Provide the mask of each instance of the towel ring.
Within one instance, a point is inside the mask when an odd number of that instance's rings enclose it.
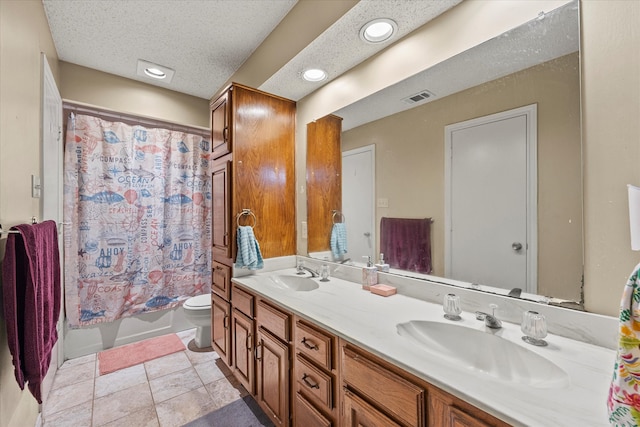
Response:
[[[345,222],[345,218],[343,214],[339,211],[337,210],[333,210],[332,220],[333,224],[336,224],[336,216],[340,215],[339,216],[339,222],[343,223]]]
[[[257,224],[257,219],[254,213],[249,209],[243,209],[241,213],[237,214],[237,226],[240,227],[240,225],[239,221],[241,217],[247,215],[251,215],[253,218],[253,225],[250,227],[254,228]]]

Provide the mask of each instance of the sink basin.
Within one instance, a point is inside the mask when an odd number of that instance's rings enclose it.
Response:
[[[410,321],[397,325],[398,334],[412,341],[422,348],[451,362],[457,367],[462,367],[497,379],[539,388],[559,388],[569,384],[569,377],[566,372],[552,362],[536,353],[512,342],[490,333],[454,324],[428,321]]]
[[[289,275],[273,275],[268,277],[267,283],[272,286],[281,289],[293,291],[310,291],[318,288],[319,286],[317,282],[308,277],[304,277]]]

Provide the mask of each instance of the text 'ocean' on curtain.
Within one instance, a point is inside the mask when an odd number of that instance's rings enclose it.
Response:
[[[70,327],[80,327],[176,306],[191,296],[210,292],[211,198],[209,167],[210,142],[200,136],[179,131],[133,126],[89,116],[72,114],[67,127],[64,168],[64,207],[65,289],[66,313]]]

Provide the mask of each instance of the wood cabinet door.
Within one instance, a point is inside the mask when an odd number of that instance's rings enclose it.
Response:
[[[214,162],[212,174],[212,235],[213,257],[215,260],[230,259],[232,246],[230,239],[231,235],[230,231],[231,227],[230,219],[231,199],[231,160],[229,159],[216,163]]]
[[[231,91],[229,90],[218,98],[211,108],[211,119],[212,147],[213,159],[215,159],[231,152],[232,148],[231,143],[231,127],[230,129],[231,119],[230,108],[231,104],[230,102]]]
[[[283,427],[290,425],[289,395],[289,384],[290,352],[288,344],[282,342],[263,329],[259,329],[257,333],[256,354],[256,383],[257,387],[256,396],[258,403],[276,426]]]
[[[212,261],[212,291],[224,299],[229,301],[230,293],[230,287],[231,283],[230,279],[231,273],[231,269],[230,267],[215,261]]]
[[[401,427],[396,422],[349,390],[345,390],[343,394],[344,412],[344,427]]]
[[[450,427],[489,427],[489,425],[478,419],[454,407],[450,407]]]
[[[334,423],[320,412],[309,402],[300,393],[296,393],[294,403],[294,426],[299,427],[330,427],[334,426]]]
[[[230,318],[230,304],[226,301],[214,294],[212,294],[212,345],[223,361],[231,368],[231,356],[230,345],[231,341]]]
[[[233,358],[234,364],[233,371],[234,375],[250,394],[254,394],[254,382],[255,363],[253,351],[254,329],[254,322],[249,318],[234,308],[232,315]]]

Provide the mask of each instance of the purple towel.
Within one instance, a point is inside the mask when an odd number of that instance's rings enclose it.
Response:
[[[431,218],[422,219],[388,218],[383,217],[381,220],[380,243],[380,250],[384,255],[386,262],[393,268],[428,274],[432,272],[431,257],[431,229]]]
[[[46,221],[39,224],[14,226],[11,230],[19,230],[20,234],[8,234],[5,257],[2,265],[4,313],[7,331],[8,346],[13,358],[16,379],[21,389],[28,383],[28,388],[39,403],[42,403],[40,386],[49,368],[52,350],[58,339],[56,325],[60,313],[61,289],[58,241],[55,221]]]

